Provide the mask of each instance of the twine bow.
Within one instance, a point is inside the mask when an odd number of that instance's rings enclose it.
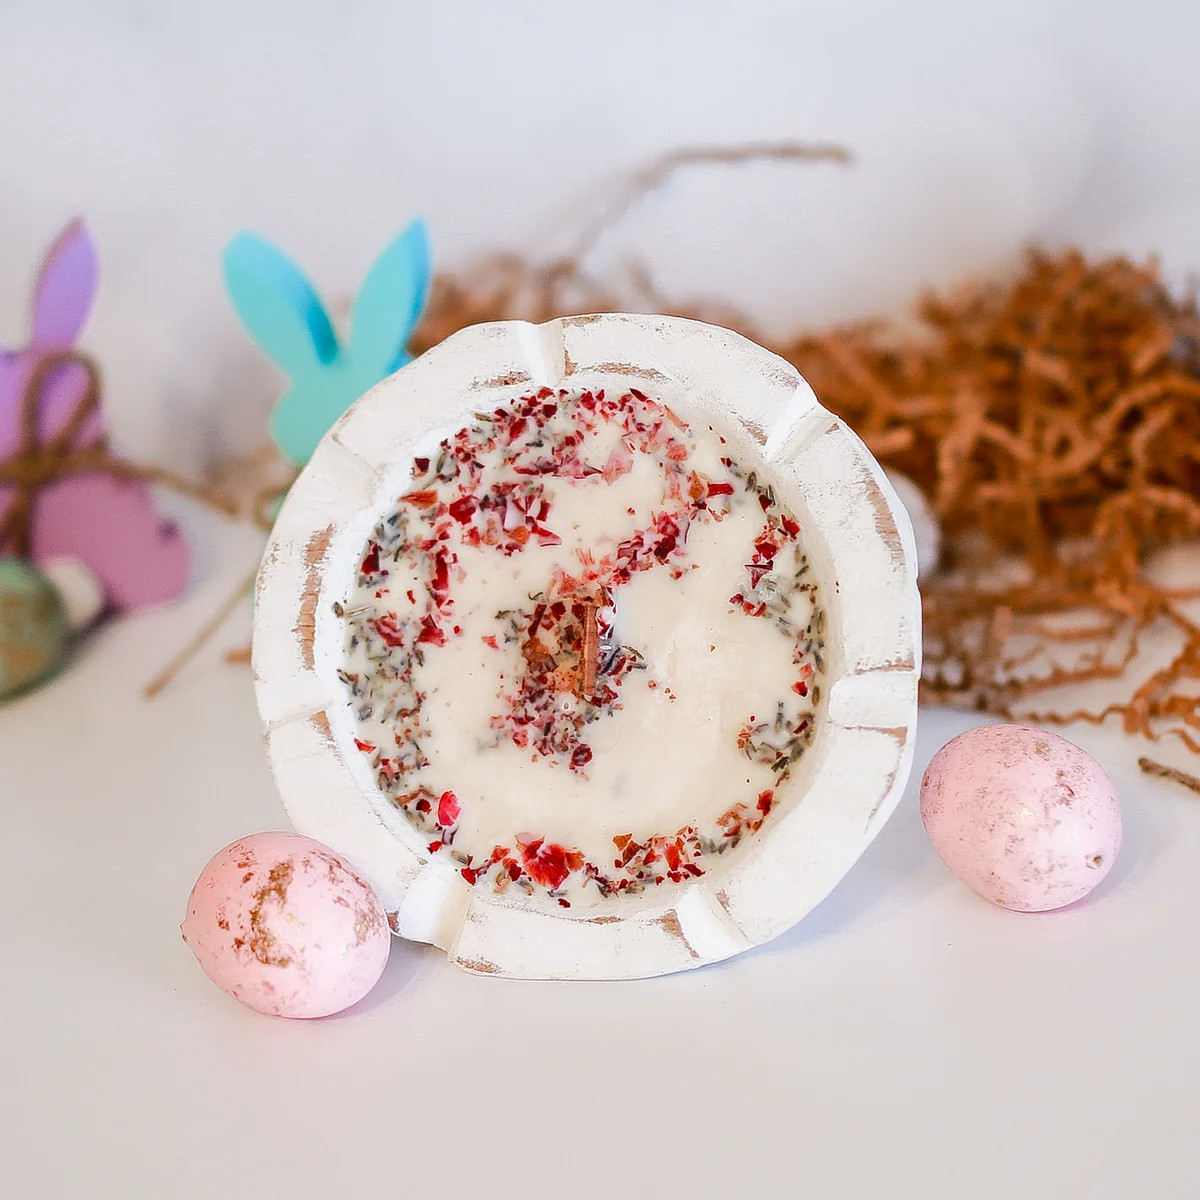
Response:
[[[226,496],[162,467],[134,463],[111,452],[103,435],[91,445],[79,449],[73,444],[89,418],[99,411],[102,379],[99,365],[88,355],[75,349],[50,352],[40,358],[23,391],[19,412],[20,442],[16,452],[0,462],[0,487],[14,487],[15,494],[0,523],[0,548],[27,559],[31,550],[33,520],[40,489],[68,476],[86,473],[101,473],[131,481],[158,484],[205,504],[226,515],[237,515],[237,508]],[[81,367],[87,377],[83,393],[61,429],[44,444],[40,442],[38,420],[46,389],[57,372],[68,364]]]

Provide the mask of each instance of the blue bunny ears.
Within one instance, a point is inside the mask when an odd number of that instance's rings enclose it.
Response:
[[[239,233],[224,252],[225,281],[236,311],[260,348],[287,374],[292,384],[271,415],[271,432],[281,451],[298,467],[306,463],[324,434],[359,396],[411,359],[406,346],[427,301],[431,272],[429,241],[424,222],[415,220],[382,252],[367,274],[355,302],[348,339],[343,345],[313,286],[287,254],[254,233]]]

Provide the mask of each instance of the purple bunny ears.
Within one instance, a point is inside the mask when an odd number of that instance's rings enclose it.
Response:
[[[0,552],[28,557],[38,564],[63,555],[82,561],[99,579],[109,605],[120,611],[174,599],[188,578],[188,549],[178,529],[158,516],[148,486],[105,471],[93,453],[105,449],[106,431],[99,396],[99,374],[89,359],[74,348],[94,302],[98,280],[98,258],[94,244],[82,221],[72,222],[48,249],[33,291],[30,345],[14,350],[0,348]]]
[[[92,307],[98,284],[99,264],[95,246],[82,220],[77,219],[66,227],[47,251],[35,286],[32,305],[31,347],[43,350],[71,348],[78,339]]]

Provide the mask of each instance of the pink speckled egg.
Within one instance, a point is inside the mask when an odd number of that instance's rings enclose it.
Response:
[[[371,887],[337,854],[319,842],[291,832],[266,832],[247,836],[224,848],[207,863],[191,894],[181,933],[207,975],[221,988],[259,1013],[296,1018],[314,1018],[338,1012],[362,999],[380,978],[390,950],[390,934],[385,912]]]
[[[921,815],[934,848],[950,870],[984,898],[1004,908],[1027,912],[1057,909],[1083,898],[1102,880],[1114,864],[1123,832],[1118,799],[1111,779],[1092,757],[1063,737],[1031,727],[1005,724],[975,728],[952,740],[935,755],[924,776],[921,789]]]

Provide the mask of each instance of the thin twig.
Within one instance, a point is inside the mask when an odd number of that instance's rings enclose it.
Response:
[[[1200,795],[1200,779],[1176,768],[1161,764],[1143,756],[1139,758],[1138,764],[1142,771],[1148,774],[1172,780]]]
[[[213,637],[253,586],[258,570],[257,566],[240,582],[235,590],[226,598],[213,616],[166,666],[145,686],[143,694],[146,699],[151,699],[158,695]]]
[[[568,264],[577,264],[590,253],[602,236],[619,223],[636,204],[665,183],[683,167],[704,164],[731,166],[754,161],[803,162],[822,161],[848,164],[852,157],[847,150],[836,145],[820,144],[812,145],[790,141],[776,142],[754,142],[738,145],[681,147],[663,154],[622,178],[618,195],[581,229],[565,259]]]

